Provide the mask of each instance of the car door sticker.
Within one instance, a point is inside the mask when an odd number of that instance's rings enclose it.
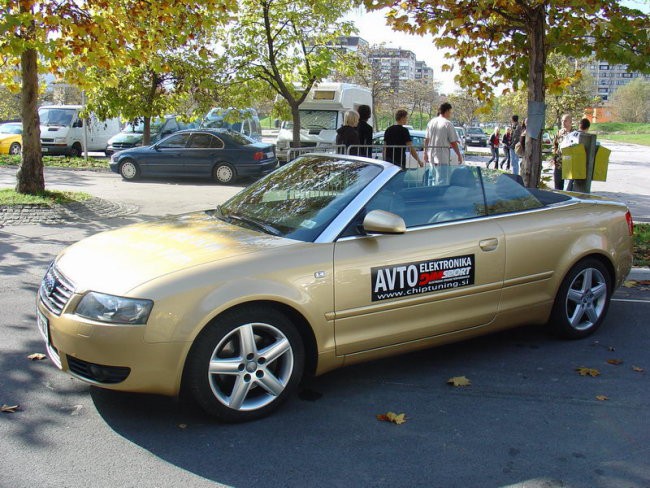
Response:
[[[460,287],[474,284],[475,264],[475,255],[471,254],[440,259],[371,268],[372,302],[393,298],[406,297],[419,294]]]

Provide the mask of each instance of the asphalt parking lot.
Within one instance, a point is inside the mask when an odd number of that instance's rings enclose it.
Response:
[[[0,405],[19,405],[15,413],[0,413],[0,487],[58,486],[129,487],[205,486],[326,487],[572,487],[650,487],[650,434],[646,413],[650,407],[647,315],[650,311],[650,287],[639,286],[617,290],[604,326],[594,335],[582,341],[561,341],[549,336],[542,327],[526,327],[456,344],[341,369],[312,380],[276,414],[260,421],[239,425],[219,425],[190,404],[156,396],[117,393],[91,387],[58,371],[50,361],[30,361],[27,356],[45,349],[35,326],[35,293],[47,265],[61,249],[82,237],[127,223],[214,206],[240,189],[195,181],[145,181],[127,184],[115,174],[46,170],[46,180],[51,187],[77,189],[138,207],[138,213],[99,221],[88,221],[71,225],[29,225],[0,227]],[[407,415],[402,426],[378,421],[375,416],[390,411]],[[447,385],[447,379],[465,375],[472,383],[464,388]],[[0,167],[0,187],[13,179],[12,170]],[[581,376],[576,369],[583,367],[599,371],[597,376]],[[647,197],[631,185],[633,198]]]

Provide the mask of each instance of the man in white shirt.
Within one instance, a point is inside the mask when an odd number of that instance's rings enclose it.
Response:
[[[440,107],[438,116],[429,121],[426,128],[424,159],[425,163],[432,164],[436,174],[436,184],[449,181],[451,155],[450,149],[455,151],[458,157],[459,164],[463,164],[463,157],[458,144],[458,135],[451,121],[452,107],[450,103],[444,102]]]

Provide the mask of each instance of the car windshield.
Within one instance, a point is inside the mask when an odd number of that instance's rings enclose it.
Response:
[[[0,133],[5,134],[22,134],[22,127],[19,125],[8,124],[6,125],[0,125]]]
[[[133,133],[137,133],[141,134],[144,133],[144,121],[141,119],[137,119],[133,122],[128,122],[125,126],[122,132]],[[150,127],[150,132],[153,133],[159,132],[165,120],[158,118],[151,120]]]
[[[469,128],[467,131],[468,134],[474,134],[483,135],[485,134],[482,129],[478,128]]]
[[[248,187],[219,207],[215,215],[220,218],[237,225],[242,225],[274,235],[307,242],[313,242],[351,200],[382,171],[382,167],[374,163],[341,159],[331,157],[310,155],[297,159]]]
[[[337,130],[337,111],[313,110],[299,110],[301,129]],[[284,122],[284,128],[289,129],[293,128],[293,122]]]
[[[73,109],[45,108],[40,108],[38,112],[41,125],[48,126],[63,126],[65,127],[70,126],[76,111]]]

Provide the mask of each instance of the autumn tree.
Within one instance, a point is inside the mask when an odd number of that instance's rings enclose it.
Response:
[[[460,70],[455,80],[462,86],[473,88],[479,97],[486,100],[492,96],[494,88],[501,83],[511,83],[516,87],[521,82],[525,82],[528,90],[528,115],[531,127],[539,126],[540,131],[527,132],[526,151],[521,173],[527,186],[537,186],[541,172],[541,134],[545,113],[546,91],[545,78],[548,54],[555,52],[575,58],[584,58],[593,55],[598,59],[628,65],[629,71],[648,71],[650,67],[650,47],[648,43],[649,22],[647,14],[627,7],[613,0],[363,0],[369,9],[389,8],[386,19],[396,29],[418,34],[431,34],[437,47],[449,50],[447,56],[452,62],[442,68],[450,71],[456,64]]]
[[[21,165],[17,174],[17,192],[34,194],[43,191],[45,186],[40,143],[40,133],[37,106],[39,68],[56,74],[60,80],[82,87],[86,86],[85,67],[92,66],[107,69],[114,67],[142,64],[162,45],[191,40],[196,29],[207,24],[216,25],[227,18],[228,11],[236,7],[235,0],[187,0],[181,3],[171,0],[148,1],[144,0],[60,0],[56,2],[39,2],[35,0],[5,0],[0,6],[0,62],[2,81],[6,84],[20,80],[23,149]]]
[[[352,0],[239,0],[239,11],[233,16],[232,27],[223,42],[231,64],[231,90],[250,90],[247,82],[252,79],[262,80],[280,97],[288,104],[293,122],[293,144],[298,146],[300,142],[300,120],[299,107],[315,84],[329,76],[343,54],[336,47],[338,37],[351,34],[353,30],[351,23],[341,21],[340,17],[352,6]]]
[[[470,125],[477,119],[478,111],[486,102],[482,101],[470,90],[465,89],[451,94],[447,98],[453,109],[453,120],[465,125]]]
[[[614,92],[612,105],[616,109],[618,121],[627,122],[646,123],[650,122],[650,82],[646,81],[641,78],[637,78],[630,83],[619,88]]]

